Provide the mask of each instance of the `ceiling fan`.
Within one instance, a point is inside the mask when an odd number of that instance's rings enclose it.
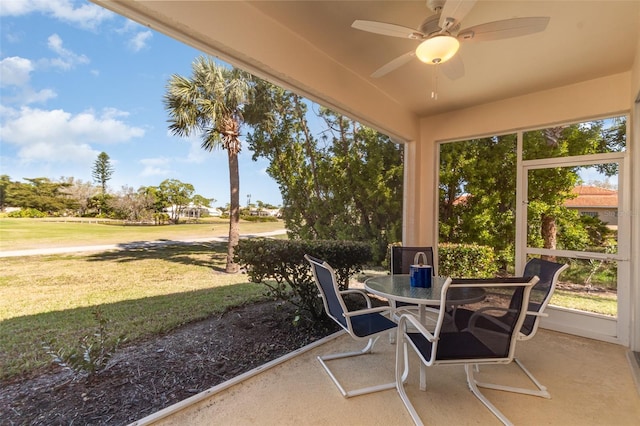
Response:
[[[421,42],[417,48],[398,57],[384,65],[373,73],[371,77],[378,78],[383,76],[405,64],[415,57],[427,64],[444,64],[442,68],[443,73],[453,80],[464,75],[464,66],[457,53],[460,42],[487,41],[517,37],[544,31],[548,24],[550,17],[532,17],[514,18],[481,24],[460,30],[460,24],[462,20],[473,7],[477,0],[426,0],[427,7],[435,13],[426,18],[416,30],[399,25],[375,21],[355,20],[352,25],[353,28],[382,35],[405,38]]]

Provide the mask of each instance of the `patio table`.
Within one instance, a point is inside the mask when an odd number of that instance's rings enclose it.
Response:
[[[439,307],[442,288],[448,277],[439,276],[433,278],[431,288],[410,287],[410,275],[406,274],[398,274],[396,275],[388,275],[369,278],[365,282],[365,289],[374,294],[391,300],[414,304],[419,306],[420,323],[425,324],[426,319],[426,306]],[[475,287],[476,288],[455,288],[450,290],[446,305],[451,306],[474,303],[484,300],[485,294],[484,289]]]
[[[418,305],[420,323],[426,326],[426,318],[427,306],[440,310],[442,288],[448,277],[437,276],[432,278],[432,284],[431,288],[411,287],[409,274],[397,274],[369,278],[365,282],[365,289],[374,294],[395,301],[399,301]],[[480,302],[485,298],[485,289],[476,287],[449,289],[445,308],[465,304]],[[426,367],[421,362],[420,371],[420,390],[426,390]]]

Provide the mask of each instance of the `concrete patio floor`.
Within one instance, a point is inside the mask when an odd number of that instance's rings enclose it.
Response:
[[[142,425],[413,425],[395,389],[347,399],[343,398],[316,358],[320,354],[357,349],[364,346],[343,334],[337,334],[273,366],[269,365],[220,385],[134,423]],[[518,343],[517,355],[550,391],[552,400],[492,390],[482,391],[515,425],[640,425],[640,397],[626,348],[616,345],[540,329],[535,339]],[[411,373],[406,386],[409,394],[424,423],[430,425],[496,425],[501,424],[475,397],[468,389],[463,366],[438,366],[427,369],[427,392],[417,390],[418,363],[412,355]],[[347,389],[393,381],[396,347],[381,337],[374,354],[331,362],[331,368]],[[483,367],[478,377],[498,383],[527,385],[527,381],[515,365]]]

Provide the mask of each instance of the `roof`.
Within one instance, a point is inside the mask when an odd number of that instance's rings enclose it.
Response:
[[[617,208],[618,204],[618,191],[599,187],[579,185],[575,187],[572,192],[577,195],[577,197],[564,202],[565,207],[571,207],[576,208],[580,207],[603,208]]]

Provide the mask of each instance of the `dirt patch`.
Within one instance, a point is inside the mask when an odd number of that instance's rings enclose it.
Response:
[[[337,330],[334,324],[327,322],[313,326],[307,321],[294,325],[295,310],[291,305],[278,302],[268,302],[249,305],[231,310],[222,315],[188,325],[162,337],[122,348],[112,359],[107,369],[90,379],[75,377],[72,372],[56,367],[36,377],[19,379],[0,384],[0,425],[67,425],[71,424],[114,425],[127,424],[232,378],[321,338]]]

